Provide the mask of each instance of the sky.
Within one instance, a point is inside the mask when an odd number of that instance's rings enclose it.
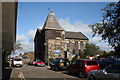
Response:
[[[93,24],[101,21],[102,19],[102,13],[101,9],[105,7],[108,3],[109,2],[19,2],[18,5],[17,26],[17,43],[21,43],[22,44],[21,47],[23,47],[23,50],[18,50],[18,52],[25,52],[34,51],[34,39],[35,33],[37,28],[42,28],[47,17],[49,12],[49,8],[48,10],[49,7],[51,12],[52,10],[55,14],[56,18],[61,26],[63,28],[67,31],[81,32],[89,38],[89,43],[93,43],[99,46],[101,50],[110,51],[111,49],[111,48],[108,44],[103,41],[100,42],[101,38],[102,37],[97,36],[92,38],[92,31],[88,26],[89,24]]]

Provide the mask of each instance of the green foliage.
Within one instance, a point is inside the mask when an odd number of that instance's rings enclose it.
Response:
[[[55,59],[52,58],[50,58],[49,61],[51,62]]]
[[[84,52],[85,56],[92,56],[96,55],[98,50],[99,50],[99,47],[94,44],[87,44],[87,47],[85,51]]]
[[[92,25],[90,25],[88,26],[92,29],[93,33],[93,37],[96,35],[98,35],[102,37],[102,40],[104,40],[108,42],[109,44],[110,45],[115,48],[119,48],[120,50],[119,44],[120,46],[120,1],[117,3],[111,3],[107,5],[103,10],[102,8],[102,13],[103,17],[102,15],[103,19],[99,22],[101,23],[96,23]],[[114,49],[117,50],[119,49]]]
[[[24,48],[22,48],[20,43],[16,43],[15,48],[15,50],[22,50]]]
[[[6,56],[11,55],[11,52],[9,51],[4,51],[4,53]]]
[[[115,51],[115,55],[119,56],[120,58],[120,43],[118,46],[114,47]]]
[[[103,57],[115,56],[115,52],[113,51],[109,51],[111,52],[104,52]]]
[[[19,56],[22,56],[22,53],[20,53]]]

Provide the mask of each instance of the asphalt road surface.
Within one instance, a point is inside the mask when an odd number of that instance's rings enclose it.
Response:
[[[50,70],[47,66],[43,67],[31,66],[24,65],[23,67],[19,67],[13,68],[10,79],[13,80],[87,80],[83,78],[79,78],[78,76],[74,75],[69,75],[65,73],[67,72],[63,71],[58,71]]]

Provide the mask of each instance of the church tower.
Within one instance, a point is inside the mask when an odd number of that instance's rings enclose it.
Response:
[[[60,25],[56,19],[55,14],[53,12],[49,12],[45,22],[42,29],[37,31],[39,32],[37,33],[41,33],[39,34],[39,38],[37,37],[35,38],[36,42],[35,40],[36,45],[37,46],[35,46],[37,50],[34,51],[36,51],[35,54],[36,58],[35,56],[36,60],[37,58],[40,59],[45,60],[45,63],[48,59],[49,57],[50,59],[50,55],[53,55],[49,53],[53,53],[55,49],[56,50],[59,49],[59,50],[63,49],[61,47],[61,40],[64,40],[65,38],[65,31]],[[36,55],[37,53],[38,55],[37,57]],[[57,43],[56,41],[57,39]],[[39,53],[38,51],[39,49]]]

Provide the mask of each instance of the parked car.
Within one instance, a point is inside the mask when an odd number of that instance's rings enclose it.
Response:
[[[27,62],[27,65],[33,65],[33,63],[31,62]]]
[[[107,58],[103,58],[99,59],[96,59],[96,60],[100,66],[100,69],[102,69],[109,65],[108,63],[107,65]]]
[[[32,65],[35,65],[36,63],[36,61],[34,61],[33,60]]]
[[[17,67],[15,66],[21,66],[22,68],[22,59],[20,58],[14,58],[13,61],[13,66]]]
[[[112,58],[113,62],[113,64],[120,64],[120,58]]]
[[[73,62],[68,66],[66,70],[67,74],[72,74],[70,73],[77,74],[78,74],[80,78],[81,77],[84,77],[89,73],[87,72],[100,70],[100,67],[96,60],[73,60],[75,61],[71,61]]]
[[[39,60],[40,61],[36,61],[35,65],[38,66],[44,67],[45,65],[45,63],[43,61]]]
[[[89,72],[87,77],[88,79],[89,80],[120,80],[120,64],[112,64],[114,65],[110,65],[102,70],[98,71],[93,71]]]
[[[50,61],[50,69],[53,69],[57,71],[58,70],[65,70],[66,68],[70,63],[70,61],[66,58],[58,58],[54,59],[51,63]]]

